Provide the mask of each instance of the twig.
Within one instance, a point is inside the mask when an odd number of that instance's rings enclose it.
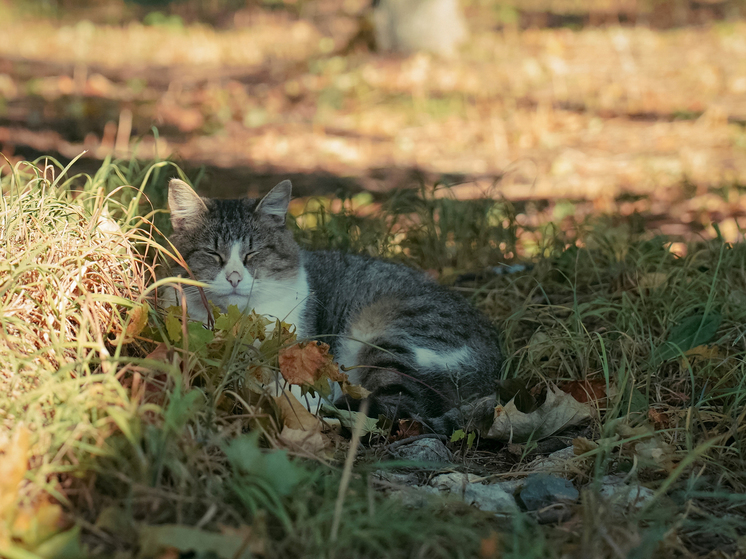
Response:
[[[366,416],[369,401],[365,399],[360,406],[353,430],[352,437],[348,451],[337,497],[332,528],[330,538],[332,542],[336,542],[342,513],[344,500],[351,476],[354,460],[356,456]]]

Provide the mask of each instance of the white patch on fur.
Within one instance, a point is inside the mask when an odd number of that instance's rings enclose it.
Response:
[[[465,347],[449,352],[437,352],[427,348],[415,347],[414,350],[415,360],[420,367],[428,369],[438,368],[449,371],[454,371],[459,369],[461,365],[468,361],[470,357],[470,352],[469,348]]]
[[[372,343],[375,338],[381,334],[381,332],[365,330],[358,327],[353,327],[347,337],[340,339],[335,356],[335,361],[342,366],[349,367],[353,367],[359,364],[359,353],[362,348]],[[355,368],[347,373],[352,384],[359,384],[359,374]]]

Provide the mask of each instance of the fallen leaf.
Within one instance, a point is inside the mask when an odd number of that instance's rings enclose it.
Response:
[[[345,378],[345,380],[341,382],[340,386],[343,393],[355,399],[362,399],[366,398],[370,395],[370,391],[359,385],[353,385]],[[346,373],[345,377],[347,377]]]
[[[329,396],[331,392],[330,382],[338,382],[343,393],[357,399],[363,399],[371,393],[361,386],[349,383],[348,376],[339,370],[338,364],[334,362],[330,354],[328,344],[317,342],[302,342],[280,350],[279,361],[281,374],[289,384],[302,386],[313,390],[323,396]]]
[[[655,436],[646,440],[638,442],[633,445],[634,453],[637,457],[641,466],[653,467],[657,467],[669,473],[673,471],[676,465],[675,448],[671,445],[662,441],[659,437]]]
[[[597,442],[589,440],[585,437],[577,437],[571,441],[573,448],[575,456],[580,456],[587,453],[597,449],[599,446]]]
[[[549,385],[544,403],[537,409],[529,413],[523,413],[516,406],[513,399],[505,405],[497,405],[494,411],[494,421],[485,438],[494,439],[504,442],[525,442],[529,440],[536,441],[552,435],[570,426],[579,424],[591,418],[595,408],[587,403],[581,403],[570,395],[563,392],[554,385]]]
[[[565,383],[560,387],[562,391],[569,394],[579,402],[584,403],[588,402],[597,403],[603,407],[606,400],[606,383],[604,379],[597,379],[587,380],[583,380],[573,381]]]
[[[182,336],[181,309],[175,305],[168,308],[167,314],[164,320],[168,336],[172,342],[178,342],[181,340]]]
[[[524,413],[529,413],[537,408],[537,402],[535,397],[530,392],[524,379],[511,379],[501,380],[497,382],[497,396],[498,402],[508,402],[513,400],[517,408]]]
[[[278,396],[274,397],[275,401],[281,412],[284,426],[291,429],[305,431],[320,431],[322,426],[320,419],[308,410],[305,405],[298,400],[289,390],[285,390]]]
[[[325,417],[330,417],[338,419],[341,425],[351,430],[356,426],[357,418],[361,413],[343,409],[339,409],[333,406],[322,405],[321,414]],[[365,416],[362,428],[362,433],[367,434],[386,435],[389,431],[379,426],[378,418],[372,418]]]
[[[422,424],[416,420],[410,419],[400,419],[398,422],[397,431],[391,440],[399,440],[422,434],[424,431]]]
[[[121,340],[122,345],[132,343],[145,327],[147,324],[150,307],[146,302],[129,309],[128,316],[128,321],[127,326]]]
[[[280,350],[279,361],[281,374],[289,384],[302,386],[321,387],[322,381],[329,380],[335,382],[341,382],[345,379],[344,374],[340,372],[337,364],[333,362],[328,352],[329,348],[328,344],[317,342],[302,342]],[[322,388],[321,393],[328,394],[329,390],[324,392]]]
[[[321,433],[320,429],[313,431],[298,429],[293,429],[285,426],[279,436],[278,441],[283,447],[298,453],[308,454],[314,456],[326,458],[330,458],[329,451],[331,444],[330,440]]]
[[[723,358],[724,356],[719,347],[715,345],[710,346],[704,345],[699,345],[685,352],[684,355],[688,358],[715,359]]]
[[[620,449],[620,453],[631,458],[636,457],[641,467],[657,468],[670,472],[675,468],[676,462],[675,448],[661,439],[648,425],[638,425],[634,427],[620,421],[615,427],[617,437],[622,440],[623,444]]]
[[[670,419],[667,413],[657,411],[653,408],[648,409],[648,416],[649,420],[653,423],[656,429],[665,429],[669,427]]]

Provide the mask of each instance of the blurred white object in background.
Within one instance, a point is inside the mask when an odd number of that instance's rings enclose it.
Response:
[[[407,54],[420,51],[426,51],[446,57],[453,57],[457,51],[457,47],[467,39],[468,32],[463,14],[457,0],[374,0],[374,9],[373,18],[376,42],[379,50],[386,52],[397,52]]]

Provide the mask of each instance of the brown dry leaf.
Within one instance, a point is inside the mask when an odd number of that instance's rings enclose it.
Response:
[[[310,387],[322,395],[330,395],[329,382],[338,382],[343,393],[353,398],[361,399],[366,397],[371,393],[361,386],[349,384],[347,375],[339,370],[339,366],[333,360],[329,352],[329,345],[321,342],[300,342],[280,351],[279,360],[281,374],[289,384]]]
[[[675,448],[671,445],[662,441],[658,436],[639,442],[634,445],[634,452],[643,466],[652,466],[654,465],[667,472],[672,472],[676,466],[676,461]]]
[[[329,348],[328,344],[317,342],[302,342],[280,350],[279,361],[281,374],[289,384],[316,386],[320,380],[325,378],[334,381],[342,382],[344,378],[337,365],[332,359],[328,352]]]
[[[285,426],[277,439],[281,446],[298,453],[307,454],[323,458],[331,458],[330,453],[331,441],[319,431],[310,431],[290,428]]]
[[[715,345],[711,346],[704,345],[700,345],[686,351],[684,355],[688,358],[716,359],[723,358],[724,356],[719,347]]]
[[[399,419],[395,435],[390,439],[394,441],[403,439],[422,434],[424,431],[422,424],[416,420],[410,419]]]
[[[578,437],[572,440],[572,444],[575,456],[579,456],[597,449],[599,446],[597,442],[589,440],[585,437]]]
[[[671,473],[676,465],[675,447],[665,442],[647,425],[639,425],[634,427],[621,423],[616,426],[616,435],[622,439],[633,439],[622,446],[622,453],[630,457],[636,456],[642,467],[656,467]]]
[[[320,431],[322,426],[320,419],[312,413],[288,390],[283,390],[282,394],[273,398],[281,412],[284,426],[291,429],[305,431]]]
[[[597,402],[601,406],[605,406],[606,396],[606,383],[604,379],[597,379],[587,380],[583,380],[573,381],[565,383],[560,387],[562,391],[569,394],[579,402],[583,403],[590,402],[594,403]]]
[[[171,351],[168,346],[168,345],[162,342],[152,351],[146,356],[146,359],[150,359],[161,362],[166,363],[171,363]]]
[[[651,407],[648,411],[648,416],[649,420],[653,423],[656,429],[664,429],[668,428],[670,423],[670,419],[669,415],[663,412],[660,412]]]
[[[150,309],[148,303],[143,303],[132,308],[128,313],[129,320],[121,341],[122,344],[128,344],[133,342],[146,326]]]
[[[579,424],[590,419],[594,412],[594,407],[587,403],[581,403],[570,395],[563,392],[555,385],[550,383],[545,402],[537,409],[529,413],[524,413],[518,410],[513,400],[504,405],[497,405],[494,412],[494,421],[484,438],[495,439],[504,442],[524,442],[530,440],[537,441],[552,435],[570,426]]]
[[[355,399],[362,399],[366,398],[370,395],[370,391],[366,389],[360,385],[356,385],[350,384],[347,378],[340,384],[342,392],[347,395]],[[346,373],[345,377],[347,377]]]

